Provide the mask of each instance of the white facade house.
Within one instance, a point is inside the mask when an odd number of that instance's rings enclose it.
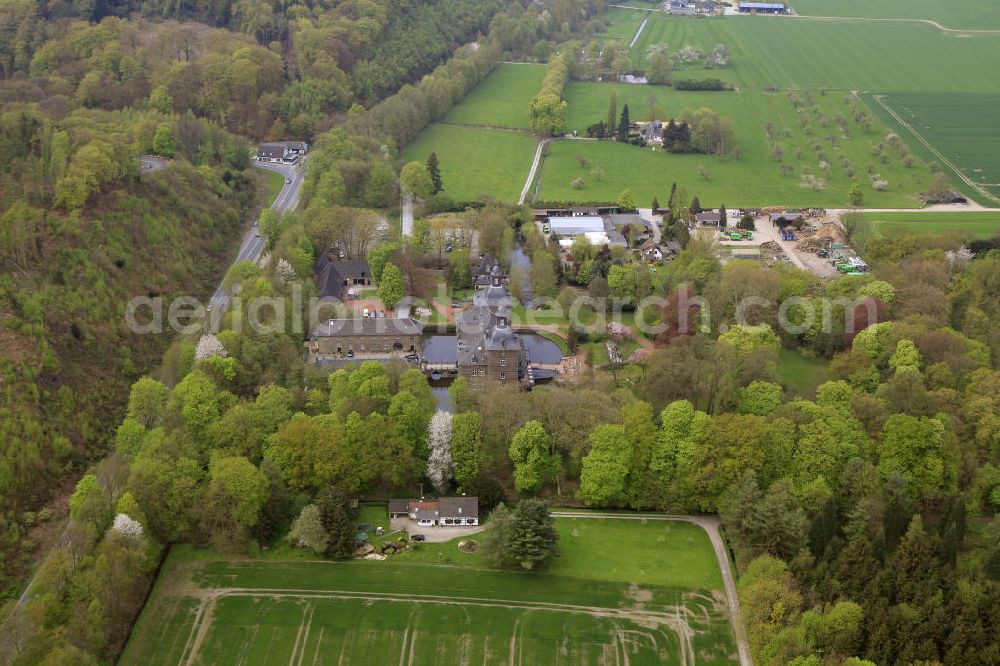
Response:
[[[389,510],[390,518],[406,517],[423,527],[447,526],[451,527],[458,526],[479,526],[479,520],[478,497],[444,497],[437,500],[392,500],[389,504]]]

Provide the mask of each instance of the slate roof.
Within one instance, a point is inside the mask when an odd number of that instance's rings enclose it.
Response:
[[[422,326],[411,318],[348,318],[346,319],[330,319],[320,324],[313,333],[314,337],[372,336],[413,336],[422,334]]]
[[[450,518],[461,517],[478,519],[479,515],[478,502],[478,497],[466,497],[443,497],[438,500],[438,512],[441,517]]]

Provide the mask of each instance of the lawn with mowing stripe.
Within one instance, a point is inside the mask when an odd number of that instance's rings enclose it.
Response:
[[[925,191],[931,176],[928,166],[915,157],[910,169],[904,166],[902,149],[886,149],[884,158],[873,155],[873,147],[891,130],[877,121],[867,133],[854,118],[855,108],[867,112],[866,104],[845,93],[797,91],[806,107],[801,119],[788,95],[759,92],[685,92],[662,87],[573,82],[566,87],[569,128],[579,131],[605,117],[612,90],[618,95],[618,109],[629,104],[631,118],[641,120],[649,117],[649,97],[653,98],[660,119],[674,117],[686,109],[711,108],[732,121],[735,145],[742,157],[722,159],[709,155],[671,154],[605,141],[560,140],[551,145],[543,163],[538,200],[552,202],[587,202],[614,201],[623,190],[630,189],[639,205],[648,205],[654,196],[665,201],[673,181],[682,185],[706,207],[790,205],[836,207],[845,205],[853,182],[861,184],[866,207],[920,207],[917,193]],[[889,183],[884,191],[875,191],[867,174],[871,169]],[[781,161],[775,160],[772,151],[774,143],[781,145]],[[841,116],[849,131],[846,136],[839,128],[837,119]],[[571,183],[579,177],[584,186],[575,189]],[[699,165],[707,169],[707,180],[698,170]],[[594,173],[595,166],[603,172],[599,180]],[[821,167],[824,161],[830,167],[826,173]],[[766,134],[769,123],[774,140]],[[781,164],[787,164],[789,171],[782,172]]]
[[[648,47],[653,44],[666,43],[673,52],[688,44],[708,51],[717,43],[726,43],[731,55],[728,68],[697,72],[697,76],[710,75],[732,81],[743,89],[759,91],[768,86],[826,88],[842,90],[867,90],[879,92],[919,91],[963,91],[1000,92],[1000,79],[995,72],[1000,35],[978,35],[960,38],[926,24],[908,23],[833,21],[768,17],[730,17],[703,19],[655,14],[650,21],[632,52],[633,65],[645,68]],[[687,78],[688,74],[677,72],[674,78]]]
[[[934,20],[949,28],[983,29],[994,28],[1000,29],[1000,5],[994,0],[922,0],[795,0],[794,5],[795,13],[805,16],[835,16],[877,18],[901,18]]]
[[[313,664],[387,663],[430,664],[453,663],[506,663],[561,664],[623,662],[639,666],[667,663],[732,664],[734,648],[725,610],[721,579],[707,534],[691,523],[559,518],[556,522],[563,554],[544,572],[498,571],[486,567],[482,553],[462,553],[456,543],[426,544],[382,562],[337,562],[282,559],[282,553],[269,553],[256,560],[240,560],[181,547],[173,549],[120,663],[124,664],[306,663]]]
[[[479,201],[493,199],[503,202],[516,202],[530,169],[535,147],[535,138],[526,133],[449,125],[436,124],[431,126],[403,151],[403,158],[408,161],[413,160],[425,161],[431,152],[437,152],[445,193],[456,201]]]
[[[1000,213],[988,211],[984,212],[961,212],[881,213],[862,213],[863,218],[871,222],[876,232],[883,236],[887,236],[902,233],[921,235],[953,234],[978,238],[990,238],[1000,235]]]
[[[540,88],[545,69],[545,65],[525,64],[501,64],[478,86],[447,114],[444,120],[449,123],[522,129],[528,129],[528,108],[532,98]]]

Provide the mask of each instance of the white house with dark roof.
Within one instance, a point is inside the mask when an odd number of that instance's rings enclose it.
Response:
[[[389,500],[389,519],[400,518],[407,518],[424,527],[446,526],[451,527],[460,526],[470,527],[479,525],[478,497],[468,497],[463,495],[459,497],[443,497],[436,500],[418,499],[402,500],[404,499]]]

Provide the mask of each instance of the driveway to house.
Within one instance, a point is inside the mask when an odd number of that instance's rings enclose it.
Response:
[[[270,206],[275,212],[284,213],[293,211],[298,205],[306,171],[301,165],[289,165],[254,161],[254,166],[265,170],[278,172],[283,175],[286,181]],[[231,265],[246,261],[258,261],[264,249],[265,239],[261,237],[255,222],[245,233],[237,255]],[[230,295],[225,287],[225,274],[222,282],[212,296],[210,303],[210,316],[213,331],[218,331],[222,316],[229,307]]]
[[[483,525],[471,527],[423,526],[418,525],[416,521],[408,518],[392,518],[391,523],[391,531],[404,530],[411,536],[418,534],[424,535],[426,543],[440,543],[477,534],[485,530],[487,526]]]
[[[627,514],[562,511],[551,511],[554,517],[597,519],[681,521],[692,523],[701,527],[708,533],[723,579],[730,615],[730,619],[738,649],[740,666],[752,666],[752,660],[742,621],[738,596],[727,552],[719,530],[721,522],[717,516],[701,515]]]

